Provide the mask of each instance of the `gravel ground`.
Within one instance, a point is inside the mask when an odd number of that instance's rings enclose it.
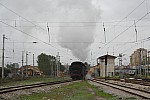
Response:
[[[71,84],[71,82],[67,82],[69,83],[63,83],[60,85],[61,84],[53,85],[52,85],[40,87],[29,89],[23,90],[19,90],[17,91],[4,94],[0,94],[0,100],[8,99],[9,100],[16,100],[16,98],[22,95],[27,95],[36,93],[45,92],[50,92],[51,89],[58,88],[62,86],[65,86]]]
[[[103,85],[90,81],[88,81],[90,84],[100,87],[99,89],[100,89],[107,93],[112,94],[115,96],[118,96],[120,98],[118,99],[123,99],[127,98],[134,97],[138,100],[142,100],[143,99],[139,97],[125,92],[120,90],[115,89],[107,86]]]

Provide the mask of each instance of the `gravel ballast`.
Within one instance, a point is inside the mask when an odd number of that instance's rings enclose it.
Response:
[[[114,88],[103,85],[96,83],[97,82],[88,81],[89,84],[96,86],[98,86],[99,89],[102,90],[107,93],[112,94],[115,96],[119,97],[120,99],[131,98],[133,97],[139,100],[143,99],[139,97],[131,94],[129,93],[127,93],[123,91],[116,89],[114,89]]]

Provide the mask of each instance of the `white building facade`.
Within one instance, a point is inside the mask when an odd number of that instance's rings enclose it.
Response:
[[[114,76],[114,72],[115,68],[114,69],[115,63],[115,58],[117,57],[110,55],[106,55],[99,57],[97,60],[97,62],[99,66],[100,77],[109,77]]]

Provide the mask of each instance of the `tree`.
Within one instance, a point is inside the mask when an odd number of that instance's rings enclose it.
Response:
[[[4,68],[4,76],[7,77],[10,72],[11,74],[11,72],[8,68]],[[0,66],[0,77],[1,79],[2,72],[2,68]]]
[[[65,68],[65,66],[60,64],[60,71],[64,72]]]
[[[38,62],[37,60],[38,66],[38,68],[46,75],[50,75],[52,71],[50,70],[55,69],[56,63],[56,58],[54,56],[43,54],[45,53],[41,53],[38,57]]]
[[[17,68],[19,68],[19,64],[17,63],[9,63],[11,64],[6,64],[6,68],[10,70],[11,73],[16,74],[17,74]]]

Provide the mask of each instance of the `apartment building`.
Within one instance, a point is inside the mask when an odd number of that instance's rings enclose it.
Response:
[[[141,48],[140,48],[138,49],[131,54],[130,59],[130,66],[136,66],[143,65],[147,63],[147,52],[148,54],[147,49]]]

